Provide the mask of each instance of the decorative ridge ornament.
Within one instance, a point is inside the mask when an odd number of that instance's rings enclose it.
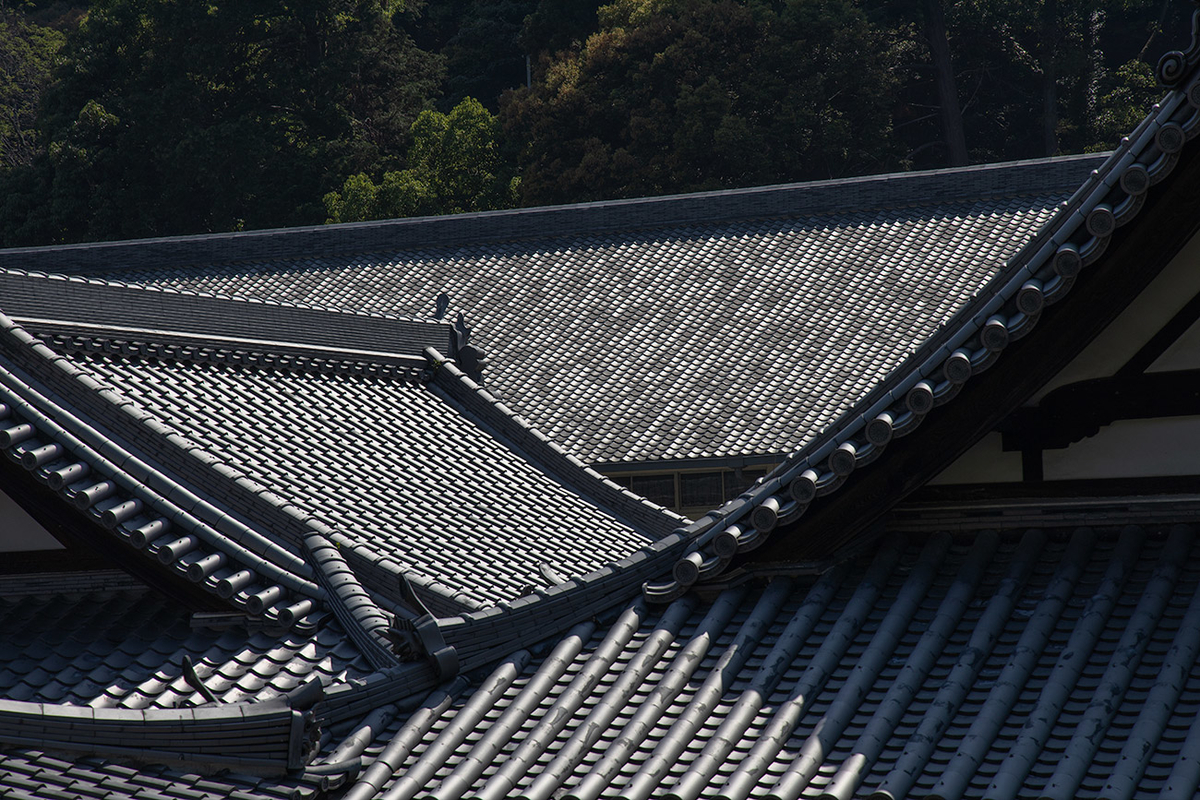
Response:
[[[1161,85],[1167,88],[1174,88],[1184,81],[1187,76],[1200,60],[1200,8],[1192,14],[1192,22],[1191,43],[1186,51],[1169,51],[1161,57],[1156,68],[1156,76]]]
[[[477,383],[482,385],[483,380],[482,371],[488,364],[485,351],[481,348],[470,343],[471,330],[467,325],[464,314],[460,311],[457,316],[454,328],[456,348],[454,356],[463,372]]]

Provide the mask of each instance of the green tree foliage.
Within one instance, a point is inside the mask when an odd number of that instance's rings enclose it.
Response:
[[[891,54],[886,41],[850,0],[790,0],[773,3],[732,0],[620,0],[599,10],[600,29],[576,52],[564,51],[543,66],[542,79],[531,89],[509,94],[500,114],[508,135],[521,143],[522,201],[526,204],[578,201],[833,177],[889,168],[897,164],[890,131]]]
[[[451,109],[467,96],[476,97],[493,112],[502,92],[523,85],[526,80],[525,52],[520,40],[525,18],[535,9],[536,0],[439,0],[426,6],[421,17],[413,26],[414,37],[422,47],[442,54],[446,61],[447,74],[440,108]]]
[[[1146,63],[1136,59],[1127,62],[1116,69],[1110,83],[1111,87],[1098,102],[1098,112],[1095,125],[1096,141],[1087,148],[1093,150],[1103,150],[1114,146],[1120,137],[1132,131],[1141,121],[1150,107],[1163,93],[1156,80],[1153,69]]]
[[[409,26],[414,38],[423,49],[442,54],[446,60],[447,74],[439,107],[447,111],[467,96],[478,98],[490,111],[496,111],[501,93],[527,84],[527,63],[536,63],[539,56],[571,48],[577,49],[588,36],[597,30],[597,11],[601,0],[439,0],[423,5],[420,17]]]
[[[0,10],[0,245],[40,244],[440,213],[797,181],[895,169],[1005,160],[1112,147],[1158,95],[1150,65],[1162,50],[1186,43],[1189,0],[608,0],[335,0],[22,0],[24,14]],[[525,88],[525,55],[533,56],[533,87]],[[86,9],[86,18],[65,40],[51,28],[72,29]]]
[[[511,207],[515,204],[518,182],[499,151],[499,124],[478,100],[467,97],[447,115],[431,110],[423,111],[412,126],[413,143],[408,155],[408,169],[386,172],[378,186],[364,173],[347,178],[340,192],[331,192],[324,197],[330,223],[427,215],[449,214]]]
[[[1116,117],[1141,119],[1154,98],[1150,65],[1168,41],[1186,42],[1190,3],[1181,0],[867,0],[870,17],[891,31],[904,56],[900,63],[894,118],[897,135],[906,145],[908,161],[915,167],[943,166],[949,162],[944,109],[938,90],[939,67],[926,23],[932,6],[943,10],[952,80],[956,85],[959,121],[972,163],[1045,156],[1114,146],[1124,123]],[[1158,38],[1164,28],[1172,31],[1170,37]]]
[[[598,30],[598,10],[603,0],[539,0],[531,13],[526,17],[521,37],[524,52],[536,56],[571,49],[579,49],[587,38]]]
[[[0,7],[0,169],[11,169],[30,165],[37,151],[36,134],[36,112],[42,91],[49,80],[50,72],[65,38],[59,31],[31,23],[17,10]]]
[[[8,244],[117,238],[290,225],[321,220],[321,197],[347,174],[400,161],[410,124],[436,89],[441,76],[439,59],[419,51],[393,23],[393,12],[380,0],[244,0],[198,3],[179,0],[98,0],[69,42],[65,61],[45,96],[42,123],[48,153],[31,169],[8,175],[0,233]]]

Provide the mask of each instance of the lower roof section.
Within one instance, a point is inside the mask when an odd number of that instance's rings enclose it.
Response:
[[[652,543],[657,536],[621,519],[584,492],[516,452],[436,384],[365,371],[359,374],[77,352],[72,355],[75,367],[113,389],[217,459],[275,491],[299,509],[334,528],[355,545],[364,545],[422,577],[443,583],[469,604],[484,605],[517,597],[557,581],[552,576],[584,575]]]
[[[109,573],[97,573],[90,585],[86,574],[52,576],[57,590],[0,597],[0,699],[24,702],[124,709],[188,708],[210,702],[223,704],[265,701],[282,696],[315,677],[330,686],[368,675],[373,670],[329,615],[314,614],[293,630],[271,629],[244,615],[233,613],[194,613],[164,596]],[[38,579],[9,578],[10,583],[28,583],[36,592]],[[193,681],[184,667],[185,658],[191,665]]]
[[[691,595],[662,608],[628,605],[615,620],[581,625],[542,648],[513,653],[473,690],[395,725],[390,770],[378,766],[348,798],[610,798],[1193,797],[1200,775],[1194,755],[1200,745],[1200,677],[1193,668],[1200,645],[1200,547],[1193,527],[1178,525],[1165,529],[1060,529],[971,536],[896,534],[870,555],[815,577],[775,577],[769,584],[734,586],[707,603]]]
[[[216,798],[328,797],[349,800],[424,798],[874,798],[1192,798],[1200,784],[1200,676],[1194,668],[1200,649],[1200,539],[1193,524],[1154,527],[1052,528],[952,535],[917,531],[889,534],[875,550],[818,575],[776,575],[767,582],[751,580],[704,599],[692,594],[665,606],[649,607],[640,599],[449,682],[430,694],[372,706],[329,727],[307,769],[266,779],[229,771],[200,775],[195,767],[103,755],[69,755],[18,743],[0,744],[0,794],[13,797]],[[69,634],[41,662],[72,660]]]

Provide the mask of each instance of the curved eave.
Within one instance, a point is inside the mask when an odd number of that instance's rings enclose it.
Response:
[[[43,704],[0,699],[0,742],[23,748],[85,753],[157,763],[275,775],[302,768],[316,747],[316,718],[310,711],[293,707],[285,700],[263,703],[244,703],[181,709],[97,709],[89,707]]]
[[[336,532],[301,514],[240,473],[167,428],[149,414],[85,374],[1,313],[0,330],[9,366],[0,366],[0,397],[6,421],[0,433],[0,448],[80,511],[86,512],[121,545],[144,551],[177,580],[188,580],[245,612],[288,627],[324,606],[331,608],[357,646],[376,668],[394,667],[398,662],[389,629],[391,619],[366,592],[337,546]],[[241,520],[219,503],[252,510]],[[154,453],[144,459],[135,448]],[[270,522],[261,526],[263,512]]]
[[[1176,171],[1188,142],[1200,132],[1200,81],[1192,74],[1184,86],[1171,92],[991,283],[958,316],[830,428],[747,493],[694,523],[685,532],[693,542],[668,579],[644,586],[647,599],[669,601],[697,583],[714,578],[771,540],[771,545],[753,558],[793,560],[828,555],[852,540],[895,503],[946,467],[1074,356],[1122,310],[1197,230],[1200,166],[1192,160]],[[1052,308],[1070,292],[1072,302]],[[879,466],[861,470],[885,454]],[[1136,218],[1140,224],[1121,229]]]
[[[264,542],[258,544],[251,532],[229,517],[207,507],[200,498],[156,470],[55,399],[53,391],[36,385],[17,368],[0,367],[0,452],[87,521],[88,537],[144,555],[144,564],[168,574],[173,581],[186,580],[213,597],[242,611],[289,626],[310,612],[323,593],[312,580],[312,571],[302,560]],[[52,372],[57,366],[48,350],[5,317],[0,317],[4,336],[32,362]],[[209,512],[214,525],[202,518]]]

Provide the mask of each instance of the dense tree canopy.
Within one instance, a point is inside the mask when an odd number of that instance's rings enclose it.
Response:
[[[913,166],[927,167],[1035,157],[1113,147],[1131,117],[1141,118],[1157,96],[1149,62],[1156,59],[1168,40],[1158,36],[1167,27],[1177,46],[1186,35],[1186,21],[1191,9],[1185,0],[917,0],[866,0],[869,17],[890,31],[905,54],[900,64],[893,120]],[[955,158],[955,138],[961,137],[962,156]]]
[[[30,165],[36,154],[36,114],[39,97],[49,78],[50,72],[64,38],[58,30],[29,23],[23,16],[0,7],[0,170]]]
[[[326,194],[325,203],[330,223],[414,216],[449,214],[509,207],[515,204],[518,182],[499,150],[499,127],[494,117],[475,99],[467,97],[447,115],[431,110],[423,111],[412,127],[413,143],[408,155],[408,169],[386,172],[378,186],[363,172],[348,178],[340,191]]]
[[[1187,42],[1188,0],[602,0],[24,0],[0,5],[0,246],[229,230],[666,193],[1042,156],[1110,147],[1143,115],[1158,93],[1150,65],[1161,51]]]
[[[849,0],[794,0],[776,5],[734,0],[623,0],[600,10],[600,29],[577,51],[566,51],[547,63],[541,80],[530,90],[517,91],[503,106],[505,132],[521,144],[522,197],[527,203],[564,202],[831,177],[893,167],[897,162],[890,130],[891,49]]]
[[[307,223],[321,211],[320,198],[347,174],[399,162],[409,127],[440,80],[440,60],[416,49],[378,0],[243,0],[215,3],[168,2],[164,0],[96,0],[82,26],[70,37],[64,61],[43,100],[44,157],[11,188],[2,211],[6,239],[13,242],[113,238]]]

